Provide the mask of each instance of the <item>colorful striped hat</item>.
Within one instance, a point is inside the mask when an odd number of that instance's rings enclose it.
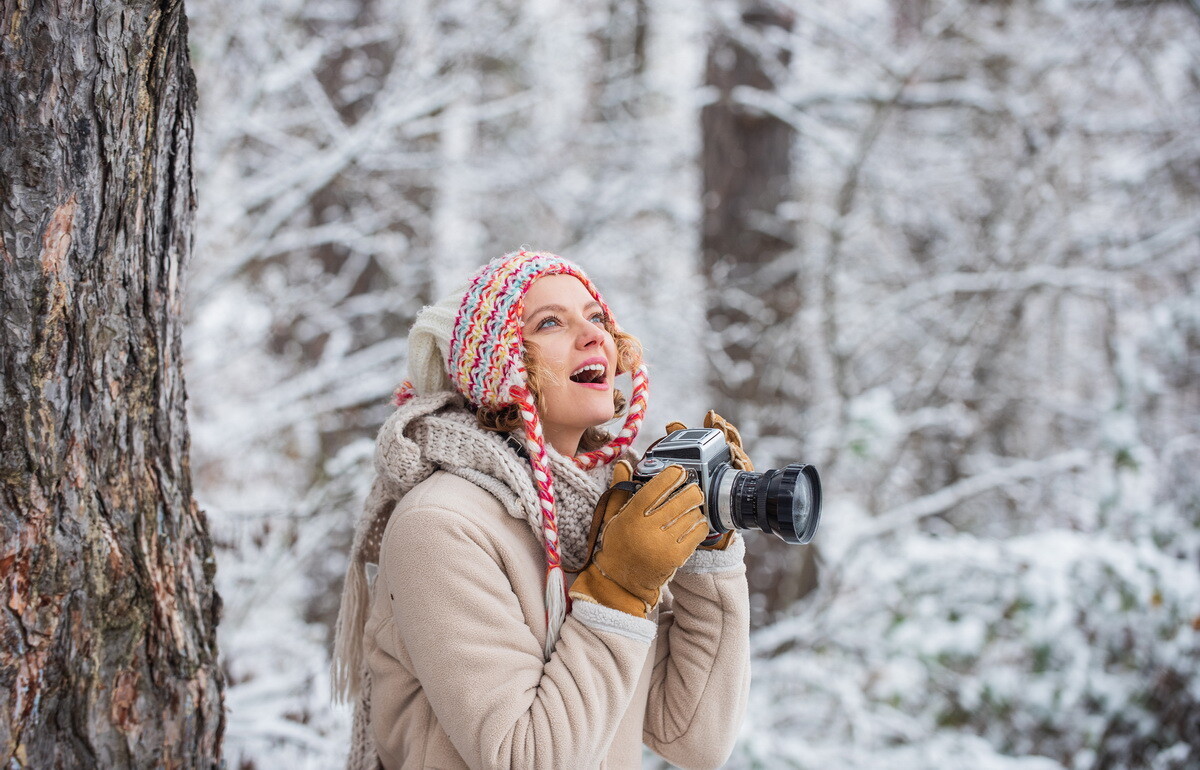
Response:
[[[620,330],[613,315],[592,282],[579,266],[557,255],[541,252],[517,251],[494,260],[474,274],[456,316],[448,347],[447,372],[453,387],[477,407],[493,410],[515,405],[521,410],[525,440],[541,506],[546,562],[546,593],[548,629],[545,654],[549,660],[569,606],[559,551],[553,480],[541,423],[527,380],[522,329],[523,297],[535,280],[548,275],[568,274],[578,279],[602,308],[614,329]],[[645,414],[648,380],[645,366],[640,361],[632,372],[633,389],[624,426],[610,442],[598,449],[572,458],[584,470],[616,461],[635,439]]]

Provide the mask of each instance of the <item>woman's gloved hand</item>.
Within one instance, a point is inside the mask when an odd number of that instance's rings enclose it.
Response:
[[[614,466],[613,485],[600,500],[596,515],[601,516],[600,533],[591,562],[579,575],[569,591],[573,599],[600,604],[644,619],[659,602],[662,588],[705,538],[709,526],[701,510],[703,493],[680,466],[669,466],[635,492],[626,484],[632,477],[632,466],[622,459]]]
[[[746,471],[753,471],[754,467],[743,447],[739,430],[713,410],[708,410],[704,420],[704,427],[721,430],[725,437],[731,453],[731,465],[736,469]],[[725,550],[732,538],[733,532],[729,531],[720,536],[707,539],[701,548],[707,550]],[[682,422],[674,421],[665,426],[667,434],[687,427]]]

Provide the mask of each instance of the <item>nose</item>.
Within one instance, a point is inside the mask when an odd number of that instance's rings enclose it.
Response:
[[[578,348],[585,349],[602,344],[604,339],[604,330],[595,324],[592,320],[585,320],[577,337],[576,342]]]

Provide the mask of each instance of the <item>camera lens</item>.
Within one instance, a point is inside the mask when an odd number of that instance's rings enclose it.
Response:
[[[790,485],[786,478],[780,486],[791,490],[790,525],[788,536],[781,535],[786,541],[801,544],[807,544],[814,535],[819,523],[821,507],[821,487],[818,473],[813,466],[807,465],[793,464],[782,469],[785,477],[790,474],[793,480]]]
[[[821,487],[818,473],[813,466],[794,463],[783,468],[760,473],[740,471],[728,471],[715,481],[721,522],[726,528],[755,529],[774,534],[788,543],[805,544],[811,540],[819,524],[821,504]]]

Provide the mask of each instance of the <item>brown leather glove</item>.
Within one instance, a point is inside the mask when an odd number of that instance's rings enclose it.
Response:
[[[721,430],[725,437],[731,453],[731,465],[738,470],[753,471],[754,467],[743,447],[739,430],[713,410],[708,410],[704,420],[704,427]],[[730,530],[719,537],[716,541],[699,547],[705,550],[724,550],[730,543],[733,534]],[[687,429],[684,424],[674,420],[666,426],[667,435],[676,430]]]
[[[600,604],[645,619],[661,599],[661,589],[694,551],[707,534],[707,522],[700,509],[703,499],[702,492],[680,466],[669,466],[635,492],[616,485],[630,480],[633,468],[623,459],[614,466],[613,487],[599,500],[596,515],[602,516],[599,539],[591,562],[580,574],[570,589],[572,599]]]

